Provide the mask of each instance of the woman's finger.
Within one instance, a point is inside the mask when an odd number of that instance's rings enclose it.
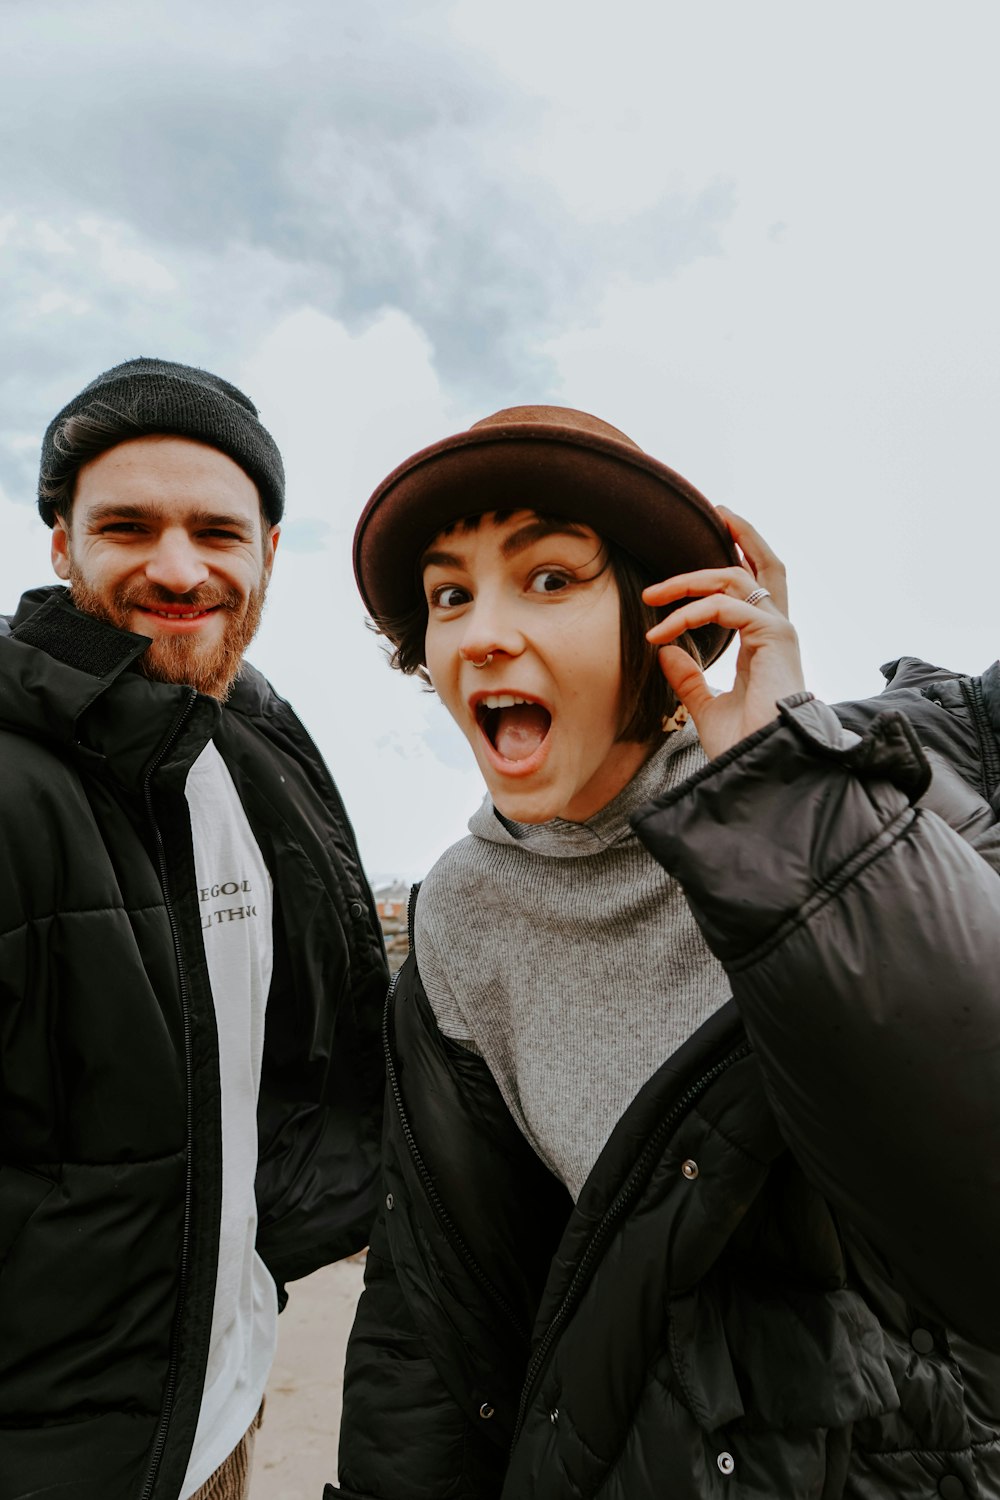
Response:
[[[768,588],[777,608],[787,615],[788,609],[787,579],[784,565],[781,560],[753,525],[743,517],[726,507],[719,506],[718,513],[745,558],[748,566],[760,585]]]
[[[694,600],[675,609],[647,632],[646,637],[652,644],[659,646],[667,644],[685,632],[715,622],[727,629],[757,634],[764,629],[773,638],[794,637],[794,631],[784,615],[775,610],[748,604],[724,594],[715,594]]]
[[[681,647],[666,645],[659,650],[658,657],[660,668],[679,701],[696,721],[702,708],[712,702],[712,696],[703,674],[688,652]]]
[[[647,604],[658,606],[669,604],[684,598],[706,596],[712,594],[727,594],[738,599],[745,599],[759,586],[758,579],[742,567],[723,569],[706,569],[678,575],[649,586],[642,591],[642,598]]]

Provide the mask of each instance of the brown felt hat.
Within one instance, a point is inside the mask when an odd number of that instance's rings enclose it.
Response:
[[[588,524],[604,538],[628,550],[653,580],[700,568],[732,566],[738,562],[734,544],[710,502],[676,472],[649,456],[617,428],[584,412],[556,406],[519,406],[499,411],[462,432],[423,449],[402,463],[377,487],[361,515],[354,538],[354,568],[360,592],[373,619],[386,626],[411,614],[422,598],[420,559],[433,537],[459,519],[488,512],[524,509]],[[733,634],[712,624],[694,633],[705,664],[718,658]]]

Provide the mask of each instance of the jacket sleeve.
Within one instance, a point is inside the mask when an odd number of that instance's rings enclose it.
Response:
[[[831,710],[800,695],[780,706],[780,717],[635,817],[638,835],[681,884],[707,941],[728,971],[781,1132],[806,1172],[839,1212],[877,1248],[898,1288],[912,1303],[978,1342],[1000,1349],[1000,983],[1000,879],[991,865],[938,815],[916,805],[930,774],[910,725],[899,713],[875,719],[864,739],[842,729]]]

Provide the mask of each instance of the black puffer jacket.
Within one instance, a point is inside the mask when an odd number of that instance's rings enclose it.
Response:
[[[860,704],[842,714],[866,733],[860,743],[828,729],[817,705],[791,700],[778,719],[636,818],[639,836],[683,885],[706,938],[729,972],[735,997],[658,1070],[621,1119],[574,1207],[519,1135],[482,1061],[439,1034],[411,958],[386,1011],[390,1090],[385,1137],[385,1193],[348,1358],[338,1495],[360,1500],[824,1500],[1000,1498],[1000,880],[990,861],[916,800],[925,793],[989,854],[997,815],[1000,672],[972,685],[945,676],[893,683],[887,705],[903,709],[940,766],[929,794],[925,759],[905,718]]]
[[[275,883],[274,956],[260,1097],[259,1249],[279,1285],[366,1244],[374,1207],[384,1074],[379,1034],[386,978],[379,930],[347,817],[320,757],[292,712],[257,673],[246,667],[226,709],[188,688],[152,683],[129,669],[145,643],[74,611],[62,589],[27,596],[0,644],[0,797],[3,855],[0,865],[0,1500],[174,1500],[180,1489],[200,1407],[216,1275],[221,1179],[218,1050],[204,955],[184,783],[191,763],[212,736],[232,775]]]

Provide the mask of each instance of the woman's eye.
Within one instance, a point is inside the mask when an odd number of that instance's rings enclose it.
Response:
[[[455,585],[441,585],[433,590],[431,596],[432,605],[443,608],[454,608],[468,601],[468,591]]]
[[[542,569],[533,575],[529,584],[529,591],[548,594],[561,591],[570,586],[573,581],[569,574],[560,570],[552,569]]]

